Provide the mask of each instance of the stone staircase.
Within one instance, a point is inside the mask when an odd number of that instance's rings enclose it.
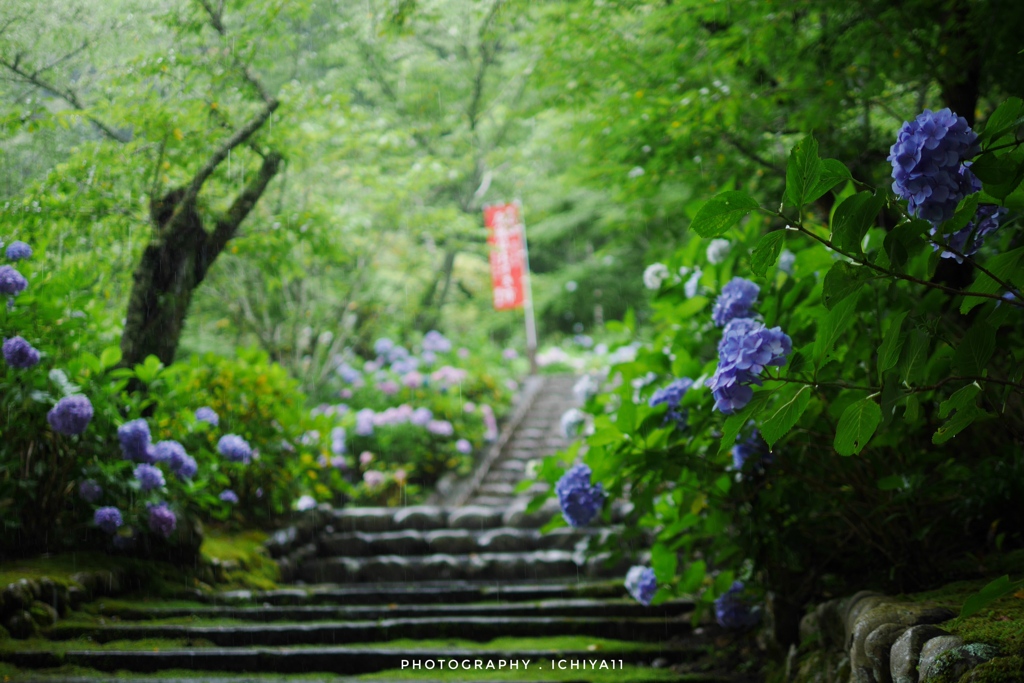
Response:
[[[30,680],[104,680],[104,672],[120,672],[116,680],[156,680],[147,676],[181,671],[181,680],[269,681],[274,680],[341,680],[337,676],[365,676],[359,680],[677,680],[698,681],[729,680],[701,673],[711,636],[690,629],[693,604],[681,599],[646,608],[627,596],[622,581],[628,562],[614,563],[593,549],[614,544],[620,527],[539,530],[560,512],[554,499],[532,512],[527,503],[541,486],[517,493],[527,463],[567,445],[558,432],[560,415],[572,405],[572,377],[547,377],[528,387],[527,401],[510,420],[510,427],[482,462],[469,484],[450,493],[449,504],[393,508],[318,509],[308,518],[314,522],[278,531],[268,545],[290,587],[264,592],[240,591],[193,595],[187,603],[106,601],[93,606],[91,618],[60,621],[46,634],[56,647],[5,653],[3,660],[24,669],[39,670]],[[63,666],[63,677],[46,676],[45,669]],[[82,667],[89,675],[70,675],[68,667]]]

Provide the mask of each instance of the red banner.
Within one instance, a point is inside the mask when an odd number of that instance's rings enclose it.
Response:
[[[494,306],[496,310],[504,310],[520,308],[524,305],[525,299],[524,274],[526,262],[524,248],[524,227],[517,204],[488,205],[484,211],[485,224],[488,230],[488,243],[491,247],[490,256]]]

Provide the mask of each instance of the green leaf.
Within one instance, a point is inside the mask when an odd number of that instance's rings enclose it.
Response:
[[[805,203],[811,202],[817,199],[840,184],[847,182],[852,178],[850,172],[842,162],[834,159],[822,159],[819,178],[816,184],[813,186],[804,199]]]
[[[905,485],[904,477],[900,475],[890,475],[878,480],[877,485],[878,489],[882,491],[897,490],[903,488]]]
[[[932,438],[933,444],[939,445],[947,442],[969,426],[978,418],[987,416],[989,414],[974,405],[968,405],[963,408],[958,410],[941,426],[936,431]]]
[[[1017,173],[1017,166],[1006,156],[999,157],[992,153],[986,153],[975,159],[970,168],[971,172],[985,184],[998,185],[1011,182]]]
[[[790,385],[779,391],[780,401],[769,410],[767,418],[760,425],[761,434],[770,448],[796,425],[800,418],[807,408],[811,397],[811,390],[809,386]]]
[[[979,136],[979,142],[993,143],[1006,134],[1011,132],[1024,122],[1024,101],[1016,97],[1010,97],[1001,104],[989,117],[986,122],[983,130]]]
[[[691,229],[700,236],[706,238],[716,237],[723,234],[743,217],[751,211],[759,208],[759,204],[747,193],[740,191],[727,191],[712,198],[701,207],[691,224]]]
[[[719,454],[729,452],[735,444],[737,436],[744,424],[757,417],[770,399],[771,393],[767,391],[756,392],[748,404],[741,410],[727,418],[724,423],[722,436],[720,442]]]
[[[995,349],[995,329],[983,323],[975,323],[967,332],[955,351],[953,358],[953,367],[961,374],[967,376],[977,376],[981,375],[992,356]]]
[[[914,329],[909,335],[904,346],[898,365],[901,380],[906,383],[912,384],[918,381],[925,366],[931,339],[929,335],[920,329]]]
[[[874,223],[879,212],[884,205],[886,200],[885,195],[881,193],[875,194],[863,191],[845,199],[836,209],[833,214],[831,226],[832,235],[831,240],[834,245],[842,251],[858,255],[862,253],[862,245],[863,239],[868,230]]]
[[[881,410],[873,400],[865,398],[850,405],[843,413],[838,424],[834,444],[835,449],[840,455],[849,456],[860,452],[874,434],[882,417]]]
[[[1003,253],[989,259],[984,263],[985,267],[999,279],[1005,281],[1010,281],[1016,270],[1024,252],[1024,246],[1011,251]],[[1001,288],[998,282],[985,273],[980,272],[968,291],[989,294],[996,294]],[[961,305],[960,312],[965,315],[976,306],[992,299],[984,297],[967,296]]]
[[[783,248],[785,241],[785,230],[778,230],[768,233],[760,238],[752,253],[751,262],[751,270],[757,276],[764,277],[768,269],[775,264]]]
[[[883,337],[883,341],[878,350],[878,375],[880,380],[885,372],[896,366],[906,337],[901,336],[902,324],[907,315],[907,311],[902,311],[893,316]]]
[[[679,585],[679,591],[684,594],[693,594],[702,586],[706,575],[706,563],[702,560],[698,560],[688,565],[682,575]]]
[[[656,577],[658,583],[662,585],[667,584],[674,580],[677,567],[678,559],[676,552],[669,549],[664,543],[656,543],[651,550],[651,565]]]
[[[110,368],[116,366],[122,360],[122,352],[120,348],[116,346],[105,348],[100,356],[100,363],[105,368]]]
[[[872,277],[872,271],[867,267],[853,265],[843,261],[837,261],[829,270],[824,279],[822,295],[822,301],[826,309],[832,310],[838,303],[857,290]]]
[[[959,618],[967,618],[978,612],[993,602],[1013,592],[1020,587],[1024,585],[1024,581],[1011,582],[1008,574],[994,580],[966,599],[959,614]]]
[[[832,310],[821,319],[818,325],[814,351],[815,360],[819,364],[832,349],[838,340],[854,322],[855,318],[854,312],[857,302],[858,296],[854,295],[845,298],[834,306]]]
[[[912,394],[907,397],[905,410],[904,413],[904,419],[908,422],[915,422],[920,416],[920,401],[916,394]]]
[[[953,410],[961,410],[969,406],[975,405],[975,399],[982,390],[976,383],[972,383],[961,388],[940,404],[939,415],[940,418],[946,418]]]
[[[822,163],[817,154],[818,146],[813,137],[807,136],[792,149],[787,167],[785,197],[787,205],[793,208],[801,208],[806,201],[813,201],[808,198],[820,180]]]

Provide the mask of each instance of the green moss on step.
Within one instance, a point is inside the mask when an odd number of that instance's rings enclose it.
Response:
[[[276,588],[280,575],[278,566],[265,551],[264,544],[267,539],[267,534],[261,530],[228,531],[215,528],[208,528],[200,550],[201,555],[207,563],[214,561],[235,565],[239,568],[226,571],[223,582],[217,585],[224,588],[240,588],[260,590],[268,590]]]
[[[75,639],[64,641],[52,641],[42,638],[32,638],[24,640],[8,640],[0,643],[0,661],[6,655],[11,653],[33,651],[44,651],[54,653],[59,655],[69,651],[83,650],[100,651],[158,651],[186,649],[204,647],[212,647],[213,643],[200,639],[158,639],[118,640],[105,643],[100,643],[87,639]]]
[[[966,674],[961,679],[961,683],[1018,683],[1024,679],[1024,656],[1012,656],[1010,657],[1001,657],[985,662]]]

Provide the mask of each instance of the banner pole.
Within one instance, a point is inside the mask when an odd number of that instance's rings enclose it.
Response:
[[[525,327],[527,347],[527,353],[530,366],[530,374],[535,376],[538,372],[537,357],[537,336],[529,261],[529,253],[524,216],[521,201],[517,199],[515,203],[517,208],[522,235],[524,270],[523,274],[525,290],[524,305]]]

